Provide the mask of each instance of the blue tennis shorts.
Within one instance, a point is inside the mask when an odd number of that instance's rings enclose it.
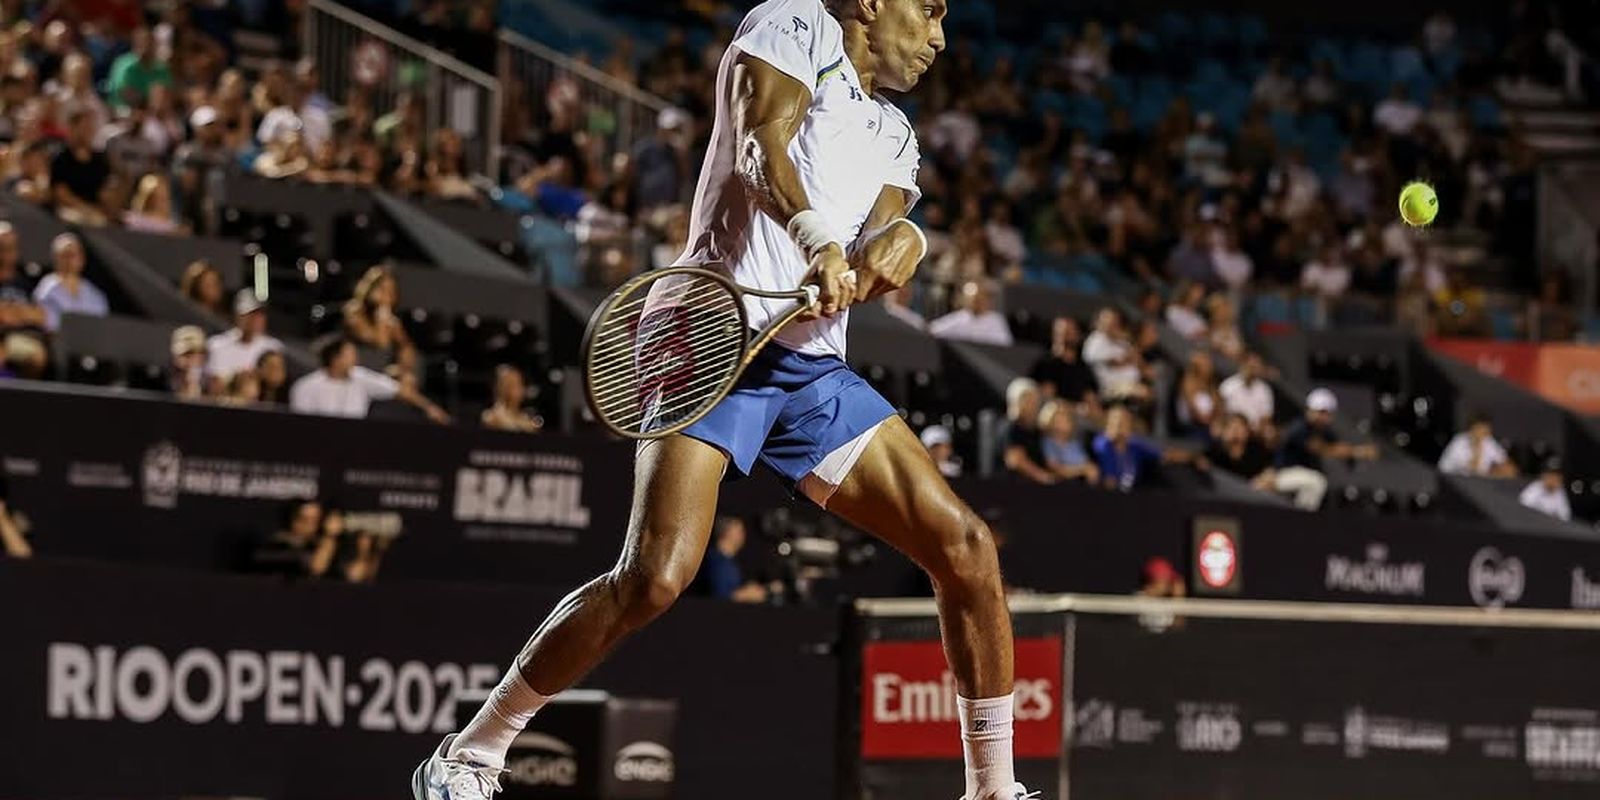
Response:
[[[772,343],[758,354],[729,395],[701,419],[684,429],[681,433],[723,450],[739,473],[749,475],[758,459],[790,482],[796,485],[829,455],[896,413],[893,408],[876,390],[835,355],[806,355]]]

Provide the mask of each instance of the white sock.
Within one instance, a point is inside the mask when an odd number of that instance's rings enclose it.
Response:
[[[1010,790],[1015,781],[1013,759],[1013,716],[1014,698],[1011,693],[1001,697],[978,699],[957,698],[965,764],[966,798],[974,800],[986,792],[1002,794]]]
[[[512,742],[550,698],[536,692],[524,679],[515,659],[509,671],[496,686],[474,717],[462,730],[452,744],[446,756],[503,768],[506,755]]]

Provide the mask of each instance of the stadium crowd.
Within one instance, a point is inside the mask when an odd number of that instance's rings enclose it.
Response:
[[[1001,283],[1137,286],[1142,316],[1136,323],[1110,307],[1091,320],[1058,319],[1041,338],[1051,353],[1008,393],[1012,433],[1004,464],[1031,481],[1082,480],[1127,490],[1159,461],[1215,466],[1309,507],[1320,495],[1315,459],[1372,457],[1371,447],[1334,441],[1316,421],[1334,410],[1320,393],[1307,398],[1308,417],[1281,429],[1262,360],[1249,352],[1244,327],[1258,296],[1278,293],[1309,299],[1330,322],[1393,321],[1424,334],[1487,335],[1487,295],[1426,236],[1398,224],[1386,200],[1412,176],[1434,181],[1445,209],[1436,228],[1483,230],[1533,304],[1528,333],[1570,339],[1578,329],[1565,286],[1531,270],[1532,154],[1493,100],[1505,82],[1566,73],[1570,60],[1548,38],[1562,27],[1545,4],[1522,3],[1493,38],[1458,28],[1447,11],[1433,15],[1409,44],[1418,61],[1405,76],[1361,74],[1335,52],[1277,50],[1263,34],[1168,57],[1162,32],[1131,19],[1056,27],[1034,48],[961,37],[905,103],[920,127],[924,199],[916,213],[931,243],[918,283],[889,300],[893,314],[938,336],[1001,345],[1028,338],[995,303]],[[687,231],[686,203],[709,130],[715,80],[731,9],[705,3],[672,18],[712,32],[699,39],[678,26],[651,47],[623,41],[593,60],[605,72],[670,100],[653,133],[618,152],[579,92],[559,79],[541,97],[508,90],[502,132],[507,155],[497,175],[477,174],[454,130],[428,130],[418,84],[383,109],[362,89],[329,98],[290,34],[278,59],[248,70],[235,59],[237,26],[300,25],[300,4],[258,0],[237,5],[176,0],[156,11],[117,0],[0,3],[0,180],[12,195],[82,229],[109,226],[176,235],[217,232],[216,173],[235,169],[274,179],[384,188],[402,194],[537,212],[568,226],[582,253],[582,281],[600,288],[677,257]],[[376,401],[397,400],[440,422],[449,415],[419,390],[417,349],[399,320],[401,286],[382,265],[366,273],[340,312],[339,334],[318,346],[319,369],[292,382],[260,299],[250,288],[226,286],[215,267],[197,262],[183,278],[182,293],[235,327],[214,337],[189,326],[172,332],[169,387],[177,397],[359,417]],[[0,227],[0,362],[24,377],[46,374],[52,335],[63,313],[106,315],[107,298],[84,273],[84,244],[71,232],[54,240],[47,272],[32,273],[18,260],[15,230]],[[497,12],[494,2],[434,2],[400,13],[384,2],[354,4],[444,48],[481,58]],[[542,422],[524,410],[525,376],[503,366],[481,422],[512,430],[538,430]],[[1186,364],[1167,364],[1158,343],[1162,322],[1196,347]],[[1159,426],[1196,445],[1161,447],[1141,437]],[[352,344],[384,354],[386,372],[359,366]],[[1576,95],[1591,89],[1582,72],[1564,83]],[[923,431],[931,447],[948,446],[949,432]]]

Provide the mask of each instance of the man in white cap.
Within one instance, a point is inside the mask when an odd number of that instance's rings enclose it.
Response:
[[[208,356],[204,371],[208,377],[214,377],[225,383],[237,372],[254,367],[264,353],[283,350],[282,342],[266,333],[267,325],[265,306],[252,288],[244,288],[237,293],[234,301],[235,327],[227,332],[213,336],[207,342]]]
[[[639,208],[647,210],[682,202],[689,172],[688,155],[690,116],[684,111],[675,107],[669,107],[659,111],[656,132],[638,143],[633,154],[633,170],[635,177],[635,192]]]
[[[962,462],[954,455],[951,432],[945,426],[936,424],[925,427],[920,435],[921,442],[929,453],[942,475],[948,478],[960,477],[962,473]]]
[[[216,109],[211,106],[200,106],[190,114],[189,124],[194,136],[177,148],[174,157],[175,190],[174,205],[182,210],[184,217],[192,221],[199,221],[203,209],[208,177],[213,171],[225,169],[235,158],[224,140],[225,131]]]
[[[1295,422],[1284,432],[1275,460],[1276,479],[1274,488],[1280,492],[1300,494],[1300,486],[1320,482],[1326,489],[1326,478],[1321,472],[1324,459],[1375,460],[1380,456],[1373,444],[1355,444],[1342,441],[1331,424],[1338,407],[1337,398],[1331,390],[1318,387],[1307,396],[1305,417]]]

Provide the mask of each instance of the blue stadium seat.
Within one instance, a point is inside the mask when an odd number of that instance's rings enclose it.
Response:
[[[1492,336],[1498,340],[1514,340],[1519,338],[1518,323],[1516,314],[1505,309],[1497,308],[1490,308],[1489,313]]]
[[[1473,125],[1480,128],[1502,128],[1501,110],[1499,104],[1489,95],[1480,93],[1468,98],[1468,109]]]
[[[1250,15],[1240,16],[1238,23],[1238,41],[1242,48],[1253,51],[1266,45],[1269,37],[1266,25],[1261,18]]]

